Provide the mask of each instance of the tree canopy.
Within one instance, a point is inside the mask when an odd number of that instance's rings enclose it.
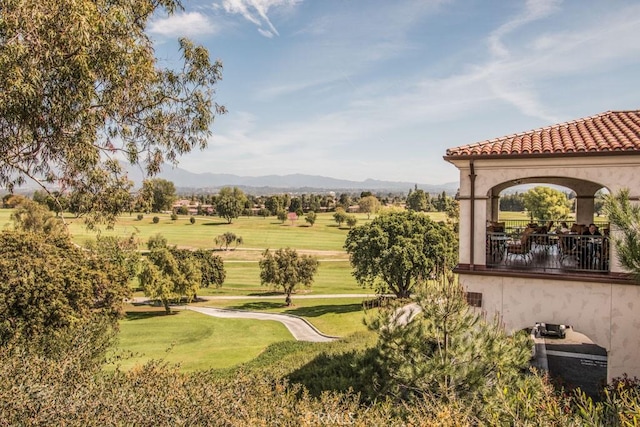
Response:
[[[351,229],[346,237],[345,248],[349,254],[354,276],[362,286],[376,286],[379,292],[391,292],[402,298],[409,297],[416,284],[429,278],[440,276],[446,267],[452,267],[457,261],[457,238],[452,229],[444,224],[434,222],[425,215],[410,211],[402,211],[382,214],[370,223]]]
[[[216,211],[220,217],[226,219],[229,224],[231,224],[233,219],[238,218],[244,209],[247,199],[243,191],[236,187],[233,188],[229,187],[223,187],[220,191],[216,199]]]
[[[243,244],[243,240],[242,236],[239,236],[232,232],[226,232],[222,234],[215,237],[214,242],[217,245],[222,249],[224,245],[224,250],[227,251],[230,245],[235,244],[236,249],[239,245]]]
[[[94,314],[102,312],[114,320],[121,311],[123,298],[128,294],[128,277],[111,274],[120,270],[116,259],[93,255],[75,246],[67,234],[38,234],[33,232],[17,230],[0,232],[0,343],[20,337],[27,339],[56,335],[90,320]]]
[[[141,164],[147,177],[158,173],[163,163],[176,163],[179,156],[196,148],[206,148],[214,115],[225,113],[225,108],[214,101],[214,86],[221,78],[222,62],[210,60],[208,50],[184,38],[179,40],[181,63],[173,69],[160,67],[155,57],[152,40],[146,32],[148,22],[155,13],[172,14],[181,8],[181,0],[134,0],[123,2],[108,0],[9,0],[2,3],[0,19],[0,174],[0,185],[11,190],[31,179],[45,188],[54,184],[66,191],[79,191],[91,197],[91,216],[112,221],[124,208],[122,198],[129,194],[130,183],[120,166],[119,160]]]
[[[544,220],[553,219],[566,219],[570,213],[570,203],[566,194],[554,188],[542,186],[538,186],[529,190],[523,194],[524,205],[531,215],[532,219]]]
[[[286,295],[286,300],[287,305],[291,305],[291,294],[298,285],[311,286],[319,265],[319,261],[315,257],[307,255],[299,255],[296,250],[288,248],[283,249],[279,249],[273,252],[267,249],[259,263],[261,283],[264,285],[272,285],[276,287],[282,287]]]
[[[180,252],[189,250],[172,250],[166,247],[157,247],[149,252],[147,259],[143,260],[142,267],[138,275],[141,285],[146,296],[161,301],[165,309],[166,313],[170,313],[170,302],[184,296],[190,301],[196,294],[201,284],[202,278],[198,263],[187,254]]]
[[[471,413],[482,418],[485,405],[499,400],[504,387],[516,389],[527,380],[522,373],[528,366],[531,353],[530,337],[522,331],[509,337],[499,323],[486,321],[480,313],[473,311],[466,302],[463,287],[449,274],[444,274],[440,280],[426,283],[417,292],[417,302],[414,306],[392,307],[382,310],[374,320],[369,322],[369,327],[378,332],[379,340],[377,347],[379,362],[382,371],[373,383],[396,400],[412,402],[423,401],[465,402],[472,407],[474,403],[483,403],[475,408],[470,408]],[[484,420],[489,425],[502,425],[494,420]]]
[[[429,201],[429,194],[424,191],[424,190],[416,188],[411,192],[410,192],[406,199],[407,208],[414,211],[428,211],[430,206]]]
[[[367,213],[367,219],[369,219],[371,214],[375,214],[380,208],[381,204],[377,197],[372,195],[368,195],[361,198],[358,203],[360,212]]]
[[[145,205],[150,207],[151,212],[159,212],[173,209],[172,208],[173,204],[177,198],[175,186],[173,182],[165,179],[156,178],[149,180],[144,180],[141,195],[141,197],[144,201]]]

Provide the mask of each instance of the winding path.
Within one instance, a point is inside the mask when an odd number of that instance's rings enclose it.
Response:
[[[300,341],[317,342],[330,342],[339,339],[338,337],[326,335],[317,330],[313,325],[304,318],[288,314],[282,314],[258,312],[250,311],[186,305],[183,309],[194,311],[206,315],[222,318],[233,318],[276,321],[284,324],[296,340]],[[295,299],[320,298],[371,298],[377,296],[374,294],[336,294],[316,295],[310,294],[308,295],[295,295]],[[282,299],[284,295],[270,295],[266,296],[199,296],[198,299],[203,300],[230,300],[251,299],[255,298],[262,299]],[[145,297],[135,297],[129,301],[136,303],[146,303],[151,302]],[[402,324],[408,320],[406,315],[400,321]]]
[[[296,340],[314,342],[330,342],[339,338],[325,335],[320,332],[312,325],[304,319],[299,317],[285,314],[280,314],[256,312],[206,307],[185,306],[187,310],[195,311],[206,315],[223,318],[236,318],[277,321],[285,325]]]

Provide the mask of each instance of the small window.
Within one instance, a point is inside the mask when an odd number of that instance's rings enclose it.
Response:
[[[466,299],[468,304],[472,307],[476,307],[481,308],[482,306],[482,293],[474,292],[466,292]]]

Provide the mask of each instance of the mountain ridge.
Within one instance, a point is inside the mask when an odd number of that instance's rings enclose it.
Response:
[[[428,193],[439,193],[443,191],[451,195],[455,194],[459,186],[459,182],[452,182],[440,184],[431,184],[396,181],[390,181],[368,178],[363,181],[355,181],[315,175],[299,174],[276,175],[274,174],[255,177],[231,174],[201,173],[196,173],[177,167],[163,169],[156,177],[172,181],[177,189],[208,189],[213,190],[229,186],[243,187],[247,189],[263,190],[269,192],[300,190],[333,191],[347,190],[358,191],[369,191],[408,192],[416,187]],[[142,185],[143,175],[140,170],[132,168],[126,168],[130,179],[134,182],[137,188]]]

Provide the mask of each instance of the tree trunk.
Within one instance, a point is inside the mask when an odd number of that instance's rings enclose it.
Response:
[[[167,299],[162,299],[162,302],[164,306],[166,314],[170,314],[171,310],[169,304],[169,300]]]

